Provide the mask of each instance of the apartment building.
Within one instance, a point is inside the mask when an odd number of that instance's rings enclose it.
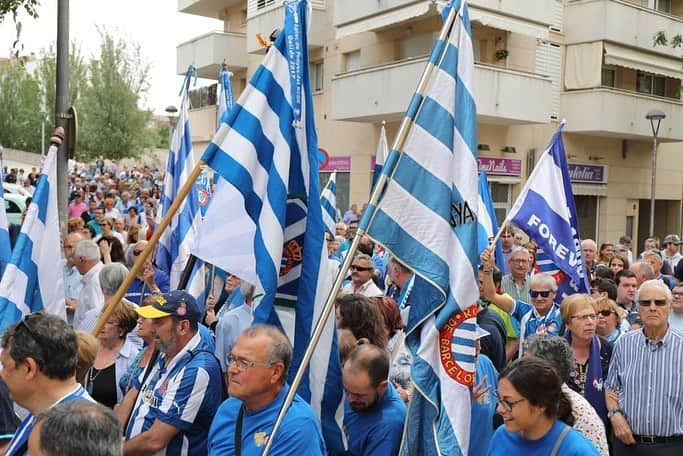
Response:
[[[651,108],[665,112],[658,134],[655,234],[681,233],[683,186],[683,106],[681,95],[683,47],[672,47],[672,38],[683,31],[683,0],[469,0],[476,66],[476,97],[479,123],[479,166],[489,175],[498,218],[502,221],[561,119],[567,119],[564,135],[582,237],[590,237],[605,243],[627,233],[640,242],[648,235],[653,136],[650,121],[644,117]],[[309,56],[322,167],[321,182],[336,169],[339,207],[343,210],[352,202],[361,204],[368,199],[380,126],[384,120],[391,144],[441,25],[440,12],[443,2],[430,0],[312,0],[313,13],[309,39]],[[266,37],[282,25],[284,11],[280,0],[178,0],[178,11],[221,19],[225,25],[223,31],[211,31],[177,47],[177,67],[179,75],[192,63],[203,77],[217,79],[221,63],[225,60],[233,74],[234,93],[239,94],[264,55],[256,34]],[[194,95],[191,119],[195,150],[200,152],[212,137],[216,119],[215,90],[208,87]],[[654,38],[662,31],[670,44],[653,46]]]

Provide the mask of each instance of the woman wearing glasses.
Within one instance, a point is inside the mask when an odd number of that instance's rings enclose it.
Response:
[[[593,444],[580,433],[570,427],[574,421],[569,400],[561,389],[562,381],[551,364],[544,360],[532,356],[519,359],[511,363],[500,373],[496,398],[498,403],[496,411],[502,416],[504,424],[496,430],[491,441],[489,455],[494,456],[500,455],[551,456],[595,456],[599,455]]]
[[[569,387],[586,398],[606,425],[609,423],[605,401],[603,382],[607,376],[612,350],[611,344],[596,335],[597,317],[595,303],[592,297],[584,294],[573,294],[564,299],[561,305],[561,309],[564,325],[567,330],[566,337],[572,348],[575,360],[574,365],[567,383]]]
[[[622,315],[623,310],[618,307],[614,301],[606,297],[602,297],[595,300],[597,318],[596,331],[597,335],[605,339],[612,345],[623,333],[621,329]]]

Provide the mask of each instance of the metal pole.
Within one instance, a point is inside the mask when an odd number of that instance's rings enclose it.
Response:
[[[324,330],[334,305],[335,299],[353,259],[361,237],[365,234],[374,214],[375,208],[386,184],[387,176],[392,173],[402,150],[407,135],[422,106],[424,99],[423,95],[437,66],[432,61],[440,64],[448,46],[440,46],[438,58],[430,59],[420,79],[418,86],[397,134],[385,167],[376,184],[361,220],[356,234],[349,248],[311,336],[311,340],[303,356],[300,364],[263,451],[262,456],[267,456],[272,446],[274,436],[281,425],[285,415],[294,398],[297,389],[302,380],[314,351]],[[456,17],[460,12],[452,8],[441,30],[438,41],[444,42],[449,36]]]
[[[45,118],[42,118],[41,123],[41,157],[45,157]]]
[[[652,237],[654,236],[655,206],[655,192],[656,172],[657,138],[656,132],[653,136],[652,163],[651,182],[651,202],[650,215],[649,236]]]
[[[58,15],[56,65],[56,99],[55,114],[56,126],[66,129],[69,103],[69,0],[58,0]],[[60,227],[63,231],[66,226],[66,219],[68,199],[68,171],[67,166],[68,160],[65,145],[61,144],[57,157],[58,207],[60,222]]]

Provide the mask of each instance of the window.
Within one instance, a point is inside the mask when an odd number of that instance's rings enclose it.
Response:
[[[345,209],[350,207],[349,200],[350,178],[350,172],[339,172],[338,170],[336,178],[336,204],[337,208]],[[325,171],[320,171],[319,176],[320,187],[321,191],[328,183],[331,172]]]
[[[355,51],[349,52],[344,54],[345,65],[345,69],[347,72],[354,71],[360,69],[360,49]]]
[[[13,214],[21,214],[21,210],[17,204],[13,202],[8,200],[4,200],[5,202],[5,207],[6,213]]]
[[[604,67],[602,69],[602,85],[609,87],[616,87],[616,68]]]
[[[636,81],[636,90],[641,93],[659,96],[666,96],[666,79],[664,76],[660,76],[649,73],[638,71]]]
[[[314,92],[321,92],[324,88],[324,64],[322,60],[317,62],[312,62],[310,65],[310,71],[311,87]]]
[[[257,0],[257,9],[262,9],[273,4],[275,0]]]
[[[671,13],[671,0],[641,0],[641,6],[656,10],[665,13]]]
[[[512,204],[511,193],[512,186],[508,184],[496,182],[490,182],[490,191],[494,209],[499,226],[503,223]]]

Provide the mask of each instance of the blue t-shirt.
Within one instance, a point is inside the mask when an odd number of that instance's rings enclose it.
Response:
[[[166,360],[165,354],[160,356],[141,389],[132,412],[125,434],[127,441],[148,430],[157,419],[180,430],[170,441],[165,450],[166,456],[187,455],[206,455],[207,431],[222,398],[222,375],[219,364],[212,352],[208,350],[198,332],[172,360]]]
[[[136,277],[131,284],[125,295],[125,298],[134,303],[140,305],[144,299],[153,294],[149,288],[140,278]],[[170,280],[168,275],[163,271],[156,269],[154,275],[155,282],[161,293],[168,293],[170,290]]]
[[[562,326],[562,318],[559,306],[554,302],[551,308],[545,316],[540,316],[533,306],[523,301],[515,300],[513,309],[510,315],[520,321],[520,341],[524,341],[529,336],[535,334],[559,335],[559,332]],[[520,343],[520,356],[522,347]]]
[[[486,386],[490,389],[477,399],[472,401],[470,435],[469,450],[468,454],[473,455],[484,455],[488,453],[491,440],[493,433],[493,418],[497,404],[495,397],[497,390],[497,385],[498,373],[490,359],[486,355],[479,353],[476,367],[476,371],[475,384],[479,384],[486,375]]]
[[[406,414],[406,406],[390,382],[383,396],[366,412],[356,412],[350,407],[348,396],[345,400],[344,426],[348,441],[348,456],[386,456],[397,455],[399,451]]]
[[[316,456],[325,454],[325,446],[317,418],[309,405],[296,394],[277,433],[269,454],[278,455]],[[266,443],[288,391],[290,386],[285,385],[272,402],[260,410],[251,412],[244,410],[242,422],[241,455],[246,456],[260,456]],[[239,399],[233,397],[228,399],[221,404],[211,425],[208,440],[208,454],[218,456],[235,454],[235,436],[237,419],[242,403]]]
[[[525,456],[548,456],[552,451],[561,432],[567,425],[557,419],[548,433],[540,439],[533,441],[523,439],[518,433],[511,433],[506,430],[504,425],[500,426],[495,432],[491,441],[490,449],[488,455],[495,456],[499,455],[506,456],[522,454]],[[599,453],[592,443],[578,431],[571,429],[564,438],[557,453],[557,456],[599,456]]]

